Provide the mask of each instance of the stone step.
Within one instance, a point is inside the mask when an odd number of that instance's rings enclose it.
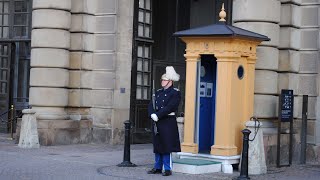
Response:
[[[191,174],[197,174],[210,173],[221,172],[221,162],[212,161],[208,160],[199,159],[181,158],[183,159],[173,159],[173,171],[176,172]]]
[[[177,160],[178,158],[183,159],[185,158],[190,159],[199,159],[211,161],[221,162],[222,166],[221,164],[222,172],[225,173],[231,174],[233,173],[233,169],[232,164],[238,164],[240,161],[240,155],[230,156],[219,156],[208,154],[200,154],[202,153],[196,154],[183,152],[179,152],[176,154]]]

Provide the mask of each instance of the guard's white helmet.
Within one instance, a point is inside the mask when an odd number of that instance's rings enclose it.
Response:
[[[167,66],[166,69],[166,73],[162,75],[161,79],[164,80],[166,80],[179,81],[180,77],[180,75],[176,73],[176,72],[172,66]]]

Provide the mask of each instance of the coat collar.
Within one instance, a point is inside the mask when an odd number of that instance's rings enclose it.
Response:
[[[171,91],[173,88],[173,86],[170,86],[170,87],[166,89],[162,88],[163,90],[163,92],[167,92],[167,93]]]

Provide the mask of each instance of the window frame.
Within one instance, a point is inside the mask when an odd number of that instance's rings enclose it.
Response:
[[[0,39],[2,40],[6,40],[10,39],[11,40],[30,39],[31,37],[31,33],[32,5],[32,0],[0,0],[0,17],[1,21],[0,28]],[[20,7],[25,7],[24,10],[26,11],[16,11],[16,4],[20,3],[23,3],[24,4]],[[17,17],[21,17],[21,18],[26,20],[24,21],[20,21],[25,24],[16,24]],[[4,36],[4,28],[8,31],[6,36]],[[5,4],[7,4],[8,11],[5,11]],[[19,29],[20,34],[18,36],[17,33],[17,29]],[[20,30],[25,29],[22,31]]]
[[[135,15],[134,22],[134,34],[133,41],[134,39],[133,54],[133,64],[132,68],[133,74],[132,81],[131,85],[135,90],[132,95],[133,99],[138,100],[136,101],[143,100],[151,100],[152,78],[152,63],[153,65],[152,54],[153,43],[152,34],[152,10],[153,0],[140,0],[136,0],[136,6],[138,10]],[[145,27],[148,26],[149,28],[150,36],[140,36],[139,30],[139,26],[144,28],[142,34],[145,35]],[[146,13],[150,13],[150,22],[145,21],[146,17]],[[139,61],[142,61],[142,69],[138,69],[138,65]],[[148,10],[146,7],[146,2],[148,1],[150,2],[150,7]],[[148,57],[145,56],[145,48],[149,49],[148,53]],[[140,11],[143,15],[143,22],[140,21]],[[140,58],[139,56],[139,48],[142,47],[142,53]],[[148,67],[147,71],[144,66],[146,61],[148,61]],[[145,7],[140,7],[140,2],[144,2],[144,6]],[[146,81],[146,76],[148,78]]]

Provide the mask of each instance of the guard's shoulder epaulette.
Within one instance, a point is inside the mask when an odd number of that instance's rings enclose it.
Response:
[[[174,88],[174,90],[179,91],[181,91],[177,88]]]

